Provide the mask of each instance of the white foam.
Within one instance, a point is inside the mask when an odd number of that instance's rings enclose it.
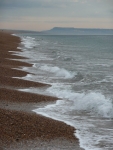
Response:
[[[21,47],[17,47],[17,49],[23,49]]]
[[[64,85],[58,84],[59,83],[55,84],[51,87],[47,89],[49,92],[56,96],[60,98],[67,99],[73,101],[73,105],[69,107],[71,108],[70,109],[74,110],[85,111],[92,113],[96,115],[98,115],[102,117],[109,118],[113,118],[113,103],[111,99],[107,98],[102,94],[97,92],[81,93],[76,93],[71,90],[69,85],[65,85],[65,87],[65,88],[63,87]]]
[[[9,52],[13,52],[14,53],[16,51],[7,51]]]
[[[84,94],[86,93],[79,94],[79,93],[75,95],[74,104],[73,109],[78,110],[84,110],[92,112],[99,115],[103,117],[106,117],[113,118],[113,107],[112,100],[104,98],[106,97],[100,93],[90,92],[92,93],[90,93]]]
[[[106,145],[104,148],[104,150],[108,150],[108,146],[112,143],[113,135],[112,128],[106,132],[106,125],[103,132],[103,128],[98,128],[98,125],[103,125],[103,124],[105,120],[104,120],[100,118],[90,118],[89,116],[85,115],[85,111],[82,113],[80,113],[80,106],[78,110],[75,105],[74,101],[68,100],[64,99],[66,100],[59,100],[55,103],[57,104],[50,104],[42,108],[39,108],[32,111],[36,112],[38,114],[45,115],[43,116],[49,117],[53,119],[65,122],[65,123],[74,127],[77,129],[75,135],[80,141],[80,147],[85,149],[86,150],[103,150],[103,146],[102,148],[96,145],[102,145],[100,144],[104,141],[106,141]],[[81,97],[78,92],[76,95],[77,98],[83,97],[84,93]],[[74,113],[73,108],[74,106],[76,110],[77,110],[74,116],[73,111]],[[65,93],[67,98],[69,93]],[[101,95],[103,99],[105,97]],[[87,95],[89,98],[90,94],[89,93],[89,96]],[[81,107],[83,106],[84,102],[83,103]],[[97,93],[94,94],[98,95]],[[59,95],[61,94],[60,92]],[[72,112],[72,116],[71,114]],[[111,146],[113,146],[112,144]],[[109,134],[106,134],[107,133]]]
[[[30,74],[28,74],[24,77],[27,78],[32,78],[32,75]]]
[[[41,66],[40,69],[45,71],[53,73],[58,77],[63,77],[67,79],[69,78],[73,78],[75,75],[75,73],[71,72],[70,72],[67,70],[63,68],[60,68],[56,66],[52,66],[44,65],[45,66]]]
[[[17,77],[24,80],[34,81],[33,80],[33,75],[31,74],[27,74],[26,76],[22,77]],[[15,76],[15,78],[16,78],[16,77]]]
[[[37,63],[33,63],[33,67],[36,68],[37,67]]]
[[[19,36],[16,34],[11,34],[14,36]]]
[[[36,45],[40,45],[35,41],[35,38],[30,37],[26,36],[28,37],[21,37],[22,42],[20,43],[22,44],[26,47],[25,48],[31,49],[32,48],[36,46]]]

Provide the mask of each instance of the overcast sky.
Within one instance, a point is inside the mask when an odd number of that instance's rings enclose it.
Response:
[[[113,0],[0,0],[0,28],[13,29],[17,29],[36,30],[38,31],[50,29],[54,27],[65,27],[86,28],[112,28],[113,30]]]

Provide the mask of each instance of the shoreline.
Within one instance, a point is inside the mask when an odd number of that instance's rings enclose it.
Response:
[[[18,47],[21,41],[19,37],[14,36],[9,33],[4,32],[0,32],[0,49],[1,47],[0,54],[1,52],[0,59],[0,69],[2,73],[0,76],[0,115],[1,123],[0,128],[2,129],[0,135],[0,148],[9,150],[14,148],[19,149],[23,149],[28,148],[27,146],[29,145],[29,148],[35,149],[34,146],[37,147],[41,146],[41,148],[46,148],[50,146],[56,148],[59,144],[59,149],[62,149],[62,147],[65,147],[65,149],[73,149],[80,150],[79,143],[78,139],[74,136],[75,128],[72,127],[62,122],[58,121],[39,115],[38,115],[33,112],[32,111],[32,107],[39,104],[39,108],[41,103],[45,103],[54,102],[58,99],[55,97],[47,96],[14,90],[19,88],[34,87],[41,87],[50,86],[45,84],[36,82],[13,78],[11,77],[22,77],[27,75],[29,73],[24,71],[13,69],[11,68],[18,68],[21,66],[31,67],[32,65],[25,62],[23,62],[15,60],[9,60],[12,59],[24,59],[24,57],[13,55],[13,51],[20,51],[22,50],[16,48]],[[44,143],[42,144],[40,146],[40,143]],[[51,143],[54,142],[54,145]]]

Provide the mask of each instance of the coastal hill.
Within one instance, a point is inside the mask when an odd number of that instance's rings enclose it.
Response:
[[[113,29],[97,29],[83,28],[75,28],[71,27],[73,28],[58,27],[56,27],[52,28],[52,29],[40,32],[40,33],[44,34],[48,34],[52,35],[50,34],[55,35],[93,35],[91,34],[96,35],[113,35]]]

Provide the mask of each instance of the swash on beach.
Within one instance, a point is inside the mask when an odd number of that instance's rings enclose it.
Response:
[[[25,67],[20,69],[25,70],[31,73],[34,73],[35,75],[29,75],[21,78],[25,79],[50,84],[52,87],[43,88],[39,88],[19,89],[28,92],[39,93],[49,95],[56,96],[60,99],[54,104],[50,104],[42,108],[38,108],[34,110],[36,113],[58,120],[62,121],[70,125],[75,127],[77,129],[75,135],[79,139],[80,147],[86,150],[113,150],[113,35],[40,35],[32,33],[22,33],[17,35],[21,37],[21,43],[19,48],[21,48],[23,52],[16,52],[17,55],[28,57],[29,59],[23,60],[34,65],[31,67]]]

